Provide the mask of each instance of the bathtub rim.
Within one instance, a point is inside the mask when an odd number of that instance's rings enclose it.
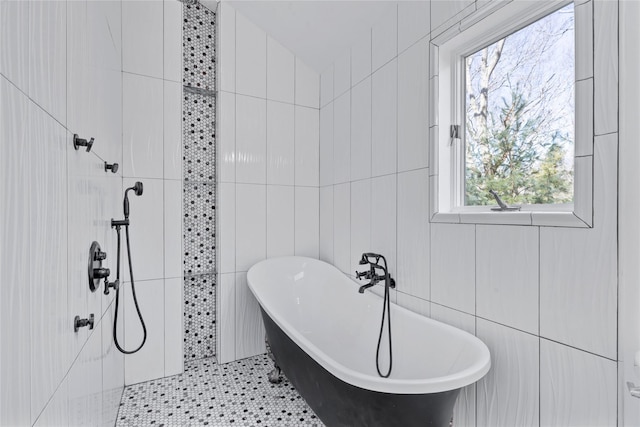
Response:
[[[328,371],[341,380],[354,386],[369,390],[386,393],[415,394],[434,393],[458,389],[474,383],[486,375],[491,367],[490,353],[485,343],[475,336],[458,328],[416,313],[392,302],[393,308],[419,321],[430,323],[462,337],[480,350],[480,357],[472,364],[466,368],[455,373],[437,377],[422,379],[405,379],[383,378],[359,372],[341,364],[336,361],[302,335],[289,322],[274,314],[270,308],[265,305],[254,288],[252,277],[255,273],[254,267],[277,260],[290,259],[323,264],[337,273],[346,281],[352,282],[347,276],[334,266],[318,259],[298,256],[286,256],[267,259],[254,264],[247,273],[247,283],[252,293],[262,308],[278,327],[306,353]],[[376,294],[368,290],[364,295],[368,298],[382,299]]]

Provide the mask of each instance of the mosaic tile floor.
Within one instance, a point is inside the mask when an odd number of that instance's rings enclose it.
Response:
[[[205,426],[286,426],[293,427],[312,426],[322,427],[322,423],[286,379],[275,385],[268,382],[267,374],[274,366],[265,354],[222,365],[217,365],[214,359],[202,359],[186,364],[184,374],[130,386],[125,388],[121,402],[116,426]]]

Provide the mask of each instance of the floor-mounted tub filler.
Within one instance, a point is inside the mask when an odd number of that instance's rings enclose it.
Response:
[[[460,389],[479,380],[490,370],[490,354],[485,344],[469,333],[417,314],[396,305],[391,305],[393,348],[393,370],[389,378],[381,378],[376,371],[376,348],[379,333],[382,298],[369,291],[359,295],[357,285],[333,266],[318,260],[301,257],[282,257],[256,263],[248,272],[248,285],[260,304],[270,346],[277,363],[287,377],[326,426],[386,426],[448,426],[452,417],[453,408]],[[389,363],[383,359],[380,364]]]

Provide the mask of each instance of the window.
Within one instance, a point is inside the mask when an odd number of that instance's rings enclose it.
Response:
[[[462,58],[464,79],[464,102],[461,114],[464,130],[461,141],[464,146],[464,173],[463,204],[468,206],[483,205],[495,205],[496,201],[489,191],[495,190],[506,203],[522,205],[571,203],[573,199],[574,111],[574,6],[570,4]]]
[[[496,223],[578,226],[592,226],[593,137],[593,46],[587,44],[593,36],[592,1],[575,6],[572,2],[526,2],[494,3],[493,8],[481,10],[431,40],[430,103],[430,165],[432,220],[442,222]],[[522,206],[519,212],[494,212],[497,203],[490,191],[495,191],[507,204]]]

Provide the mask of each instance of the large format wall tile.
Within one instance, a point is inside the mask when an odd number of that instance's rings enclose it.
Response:
[[[279,43],[267,35],[267,68],[266,72],[267,78],[267,98],[273,100],[294,104],[295,62],[294,55]]]
[[[59,386],[43,411],[35,421],[33,425],[36,427],[61,426],[66,426],[70,425],[69,403],[69,394],[67,377],[66,377]],[[115,424],[115,416],[113,421]]]
[[[309,257],[318,259],[319,255],[319,187],[295,187],[295,255]]]
[[[476,293],[477,315],[496,322],[538,335],[538,302],[539,286],[538,275],[539,229],[535,227],[491,226],[478,225],[476,237]]]
[[[217,97],[217,105],[216,140],[216,164],[218,168],[218,182],[221,183],[235,182],[236,174],[236,132],[235,128],[236,100],[236,95],[230,93],[219,91]]]
[[[540,345],[540,424],[547,426],[615,426],[617,421],[616,398],[617,369],[616,362],[588,353],[550,341],[542,339]]]
[[[33,1],[29,5],[29,92],[30,98],[62,124],[66,124],[66,105],[67,101],[66,84],[67,61],[66,50],[66,28],[67,2]]]
[[[397,208],[396,204],[397,200],[396,194],[397,190],[397,176],[394,174],[371,179],[371,189],[370,208],[371,214],[370,243],[371,251],[385,256],[388,264],[389,272],[395,278],[398,270],[396,253],[397,253],[396,243],[397,235]],[[359,206],[358,211],[363,209]]]
[[[352,72],[351,68],[352,64],[352,60],[349,51],[344,51],[339,56],[338,54],[334,64],[333,91],[333,99],[335,99],[347,92],[351,87],[351,78]],[[361,77],[358,81],[370,74],[370,64],[369,66],[369,72]]]
[[[295,111],[295,185],[300,186],[319,186],[319,109],[296,106]]]
[[[344,273],[350,273],[352,264],[350,244],[351,226],[351,185],[348,183],[334,186],[333,230],[334,260],[334,265]]]
[[[101,354],[102,366],[103,426],[113,426],[116,420],[123,390],[124,390],[124,370],[125,356],[116,347],[113,338],[113,326],[115,310],[115,303],[112,303],[105,312],[100,323],[102,330],[102,350]],[[117,331],[119,337],[124,337],[124,320],[121,316],[118,320]]]
[[[165,279],[164,300],[164,338],[165,342],[164,347],[164,376],[170,376],[182,373],[184,368],[183,323],[183,278],[172,278],[170,279]],[[215,304],[212,300],[211,309],[215,308]],[[204,312],[207,310],[205,305]],[[213,329],[213,324],[210,328]]]
[[[177,0],[163,0],[164,9],[163,24],[163,62],[164,66],[163,71],[163,76],[165,80],[170,80],[176,82],[181,82],[183,70],[182,64],[183,58],[182,44],[183,22],[183,4]],[[213,20],[209,23],[213,26],[215,23]],[[213,60],[211,60],[209,66],[213,66]],[[210,49],[214,48],[212,43]]]
[[[351,275],[355,275],[354,271],[363,269],[359,264],[362,253],[371,252],[371,211],[369,207],[371,199],[371,179],[356,181],[351,183],[350,211],[350,246],[349,267],[345,272]],[[333,209],[337,208],[336,204]]]
[[[0,242],[0,279],[3,285],[0,289],[0,311],[3,320],[0,324],[0,347],[2,356],[0,360],[0,425],[26,425],[30,423],[30,358],[24,356],[30,354],[30,274],[29,245],[24,243],[30,241],[30,194],[23,189],[31,187],[30,167],[32,151],[30,142],[27,137],[29,100],[4,78],[0,75],[0,144],[2,155],[0,159],[2,178],[0,182],[0,202],[3,207],[0,211],[2,238]]]
[[[294,186],[277,186],[267,185],[267,206],[266,204],[267,225],[266,231],[267,235],[267,258],[282,256],[289,256],[294,254],[295,246],[295,237],[294,232],[295,228],[294,215],[295,208],[294,201]]]
[[[68,140],[66,130],[37,105],[30,103],[28,140],[31,152],[32,183],[29,243],[31,264],[30,274],[27,280],[30,284],[31,324],[31,419],[35,420],[62,380],[71,362],[69,355],[71,336],[73,332],[73,316],[67,309],[67,181],[66,164]]]
[[[132,74],[123,73],[123,106],[122,110],[123,122],[123,161],[122,174],[127,177],[154,178],[163,178],[163,151],[157,148],[162,147],[163,135],[163,84],[162,80]]]
[[[352,89],[351,94],[351,133],[350,156],[351,167],[350,178],[352,180],[366,179],[371,177],[371,160],[372,156],[371,133],[371,125],[372,121],[371,112],[371,79],[367,78]]]
[[[236,182],[259,184],[266,184],[266,176],[267,116],[267,106],[265,100],[239,95],[236,100]]]
[[[235,299],[236,303],[236,358],[239,359],[248,357],[265,352],[265,331],[258,303],[248,287],[246,273],[236,273],[236,295]]]
[[[397,55],[398,18],[397,11],[397,3],[391,3],[388,9],[381,20],[372,27],[372,45],[376,48],[372,50],[372,71],[376,70],[393,58]]]
[[[262,185],[242,184],[237,184],[236,191],[236,271],[247,271],[255,263],[266,258],[266,186]]]
[[[372,79],[372,114],[371,121],[372,125],[371,138],[371,176],[378,176],[397,172],[397,86],[398,82],[397,67],[397,59],[394,59],[373,74]]]
[[[68,374],[69,398],[69,426],[79,426],[98,425],[102,423],[103,400],[102,389],[102,332],[100,327],[93,330],[86,344]]]
[[[431,301],[475,315],[475,225],[440,224],[431,224]]]
[[[147,336],[144,346],[137,353],[127,356],[125,367],[125,384],[129,385],[164,376],[165,335],[164,320],[165,295],[164,290],[165,286],[164,279],[158,280],[136,281],[135,285],[138,304],[146,326]],[[125,349],[129,351],[136,349],[141,343],[143,338],[143,330],[134,304],[131,283],[125,283],[121,288],[120,302],[124,305],[124,323],[126,327],[124,339],[119,337],[120,344],[124,343]]]
[[[122,1],[122,63],[123,71],[131,73],[159,78],[163,78],[163,11],[163,0],[142,1]]]
[[[594,165],[594,227],[590,229],[541,228],[540,241],[540,335],[547,338],[610,358],[616,359],[617,278],[617,241],[616,237],[617,199],[617,133],[596,138]]]
[[[521,426],[537,426],[539,422],[539,338],[501,325],[478,318],[477,323],[477,336],[488,346],[492,360],[492,367],[486,376],[477,383],[477,425],[502,427]]]
[[[324,107],[334,99],[334,68],[333,64],[320,74],[320,108]]]
[[[372,36],[371,31],[367,31],[361,34],[359,39],[355,41],[351,49],[351,86],[355,86],[364,79],[372,74],[372,45],[371,38]]]
[[[30,2],[20,1],[1,1],[0,6],[0,73],[4,76],[23,92],[29,93],[29,60],[30,56],[29,47],[29,27],[30,23],[29,16]]]
[[[351,126],[350,122],[351,118],[351,99],[349,93],[339,97],[334,101],[333,144],[333,184],[339,184],[350,181],[351,160],[350,162],[350,150],[351,138],[350,133]]]
[[[320,212],[319,225],[320,240],[319,245],[319,259],[332,264],[334,263],[334,187],[332,186],[320,187],[320,203],[319,208]]]
[[[420,41],[398,56],[398,92],[397,96],[398,108],[398,171],[405,171],[428,166],[428,126],[428,100],[427,96],[428,80],[428,41]]]
[[[267,184],[289,185],[293,185],[295,180],[295,129],[294,120],[296,107],[292,105],[273,101],[267,101],[267,127],[266,132],[267,154]]]
[[[318,74],[297,57],[296,56],[295,70],[295,104],[298,105],[319,109],[320,83],[320,78]]]
[[[319,137],[320,138],[319,145],[319,182],[321,186],[332,185],[334,173],[333,142],[334,137],[333,133],[334,129],[334,103],[330,103],[320,110]]]
[[[429,210],[428,175],[428,169],[419,170],[402,173],[397,175],[397,264],[396,283],[398,290],[425,299],[430,299],[430,223],[427,219]]]
[[[225,363],[236,360],[236,351],[235,347],[236,335],[236,292],[235,287],[236,273],[232,273],[218,274],[218,281],[217,316],[217,334],[219,338],[217,342],[216,356],[219,363]]]
[[[267,65],[267,38],[265,32],[250,21],[240,13],[236,11],[235,31],[236,87],[237,93],[262,98],[266,98],[267,90],[267,81],[266,77]]]
[[[402,52],[414,43],[428,34],[430,30],[430,3],[426,1],[401,2],[398,2],[398,53]]]

